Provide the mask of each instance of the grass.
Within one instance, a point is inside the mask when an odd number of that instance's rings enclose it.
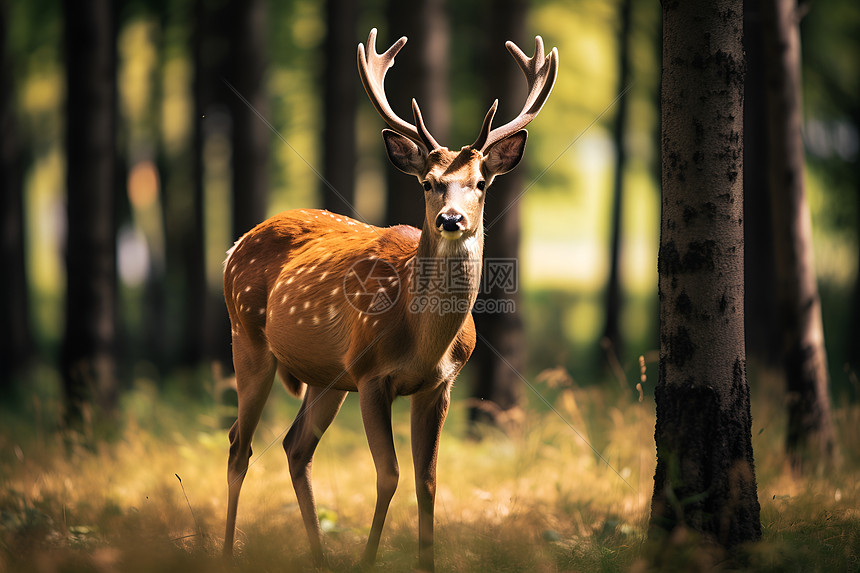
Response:
[[[50,404],[5,417],[0,436],[0,571],[118,571],[307,570],[312,568],[307,542],[281,447],[280,437],[299,406],[277,387],[256,437],[253,462],[240,499],[236,561],[228,568],[219,558],[226,499],[226,435],[211,404],[193,407],[177,399],[166,399],[144,382],[126,396],[123,407],[124,428],[118,437],[88,447],[50,430]],[[479,443],[465,437],[465,402],[455,402],[440,448],[437,504],[437,569],[444,571],[647,571],[655,552],[645,542],[654,467],[654,406],[648,397],[641,403],[615,390],[539,385],[558,413],[531,406],[508,436],[491,433]],[[754,433],[764,541],[744,549],[732,563],[707,558],[686,540],[677,540],[671,568],[768,571],[860,571],[860,406],[838,407],[835,414],[842,441],[844,463],[841,469],[797,481],[787,475],[781,450],[782,422],[777,400],[754,401]],[[375,495],[374,471],[354,396],[322,442],[315,457],[314,484],[332,570],[356,570],[371,519]],[[401,482],[387,519],[377,570],[402,571],[415,567],[417,550],[416,506],[410,460],[407,400],[395,402],[395,439],[401,464]]]

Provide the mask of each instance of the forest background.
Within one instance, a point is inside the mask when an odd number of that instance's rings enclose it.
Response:
[[[661,20],[659,2],[515,2],[497,11],[490,2],[419,2],[412,11],[379,2],[231,2],[182,0],[114,3],[102,25],[108,47],[106,65],[115,71],[108,121],[81,128],[107,131],[110,198],[82,215],[110,212],[105,249],[114,265],[98,276],[110,282],[107,309],[80,305],[84,317],[109,321],[103,347],[113,373],[81,400],[70,397],[65,366],[76,304],[69,302],[67,166],[79,131],[70,132],[75,111],[67,108],[70,8],[54,1],[5,1],[2,5],[3,249],[10,268],[2,287],[4,344],[0,355],[3,401],[0,507],[4,565],[20,567],[39,552],[44,566],[207,565],[220,536],[228,427],[235,415],[230,396],[229,330],[221,292],[223,253],[253,224],[285,209],[323,206],[379,224],[420,224],[420,187],[387,167],[379,134],[381,122],[363,94],[355,69],[355,46],[378,26],[380,50],[404,34],[411,38],[387,79],[396,111],[417,96],[433,133],[454,148],[472,141],[489,102],[498,96],[507,119],[524,93],[499,87],[498,78],[516,71],[497,30],[510,30],[528,53],[535,33],[560,51],[559,81],[548,104],[530,128],[529,147],[513,188],[488,197],[488,220],[505,217],[487,238],[517,263],[516,321],[489,323],[493,333],[514,332],[514,350],[504,352],[513,369],[500,371],[479,354],[458,382],[440,463],[442,566],[456,571],[537,565],[543,568],[627,567],[638,559],[645,535],[654,466],[653,393],[658,361],[657,265],[660,222],[659,103]],[[747,186],[747,356],[753,408],[753,434],[767,546],[749,551],[750,568],[818,561],[858,567],[860,343],[860,162],[860,10],[849,0],[822,0],[801,4],[802,89],[806,187],[834,415],[844,466],[795,480],[785,472],[786,398],[779,349],[767,207],[752,200],[755,182]],[[347,562],[370,519],[372,470],[355,404],[350,401],[319,451],[319,494],[331,542]],[[284,460],[272,450],[253,466],[239,514],[244,563],[249,569],[285,558],[306,565],[306,550]],[[386,564],[395,571],[408,562],[414,526],[408,492],[398,492]],[[254,450],[264,453],[285,429],[299,405],[276,387]],[[745,183],[764,169],[762,156],[745,156]],[[746,114],[755,114],[755,77],[748,74]],[[398,446],[408,450],[408,422],[399,411]],[[761,19],[753,8],[744,13],[748,39]],[[158,551],[142,551],[131,541],[136,530]],[[320,174],[350,200],[339,206]],[[294,546],[280,546],[284,531],[296,531]],[[467,532],[472,543],[460,550],[455,539]]]

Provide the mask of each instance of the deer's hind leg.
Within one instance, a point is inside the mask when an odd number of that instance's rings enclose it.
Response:
[[[312,458],[321,437],[336,416],[348,392],[329,388],[308,387],[298,414],[284,440],[283,444],[288,460],[292,481],[308,536],[314,561],[318,566],[323,564],[320,523],[317,514],[311,480]]]
[[[276,361],[265,343],[251,339],[248,335],[233,333],[233,356],[238,392],[238,418],[229,431],[230,446],[227,471],[228,489],[228,506],[223,554],[227,557],[232,555],[239,495],[248,467],[251,454],[251,442],[273,383]]]

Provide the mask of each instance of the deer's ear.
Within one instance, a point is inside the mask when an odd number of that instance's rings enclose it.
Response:
[[[385,129],[382,133],[388,156],[391,162],[400,170],[408,174],[419,176],[425,167],[427,155],[422,148],[409,139],[389,129]]]
[[[520,161],[524,153],[528,132],[523,129],[503,139],[492,145],[485,155],[483,162],[484,168],[488,174],[493,176],[503,174],[512,170]]]

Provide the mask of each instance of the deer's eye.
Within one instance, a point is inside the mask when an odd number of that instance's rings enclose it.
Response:
[[[432,188],[432,184],[428,181],[425,180],[422,184],[425,191],[430,191]]]
[[[478,181],[476,186],[478,190],[479,190],[483,191],[485,189],[486,185],[486,184],[485,180],[482,180]]]

